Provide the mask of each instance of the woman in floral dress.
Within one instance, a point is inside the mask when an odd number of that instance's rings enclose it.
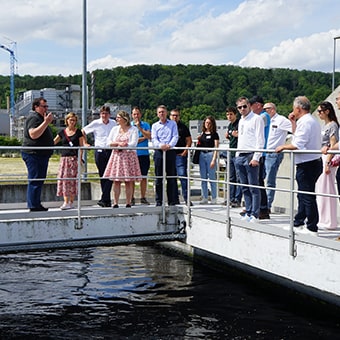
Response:
[[[114,201],[113,208],[118,208],[119,198],[121,190],[121,183],[125,182],[126,200],[126,207],[131,208],[131,203],[134,181],[141,181],[141,173],[137,154],[135,150],[127,149],[117,149],[117,147],[135,147],[138,142],[138,129],[130,124],[130,117],[128,113],[124,111],[119,111],[116,118],[118,125],[112,128],[107,140],[107,145],[114,148],[112,153],[103,176],[103,177],[108,178],[113,181],[113,187]]]
[[[78,185],[76,179],[78,175],[78,149],[66,149],[62,150],[58,174],[57,189],[57,196],[63,196],[64,202],[60,208],[63,210],[72,209],[75,196],[77,195],[77,189]],[[66,128],[59,131],[58,135],[54,139],[54,143],[56,146],[60,141],[62,146],[71,147],[84,146],[84,138],[80,129],[76,127],[78,116],[72,112],[66,114],[65,121]],[[68,179],[62,179],[64,178],[70,178]]]

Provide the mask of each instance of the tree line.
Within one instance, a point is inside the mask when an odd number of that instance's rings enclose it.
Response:
[[[331,93],[332,74],[328,73],[302,70],[282,69],[245,68],[229,65],[222,65],[216,66],[208,65],[139,65],[100,70],[94,71],[95,83],[95,99],[97,107],[108,102],[140,106],[144,114],[144,119],[151,123],[157,120],[155,108],[160,104],[166,105],[169,109],[176,108],[181,109],[181,120],[188,124],[189,120],[202,119],[208,115],[212,115],[219,119],[225,119],[225,110],[227,106],[235,106],[236,99],[241,96],[251,97],[256,94],[262,96],[266,102],[274,102],[277,106],[279,114],[287,115],[291,111],[293,99],[299,95],[306,95],[310,100],[314,108]],[[68,84],[82,84],[82,75],[56,76],[33,76],[27,75],[21,76],[15,75],[16,96],[27,90],[41,89],[47,87],[56,88]],[[0,76],[0,108],[6,108],[6,96],[9,96],[9,76]],[[90,87],[91,78],[89,74],[87,83]],[[335,74],[337,79],[340,74]]]

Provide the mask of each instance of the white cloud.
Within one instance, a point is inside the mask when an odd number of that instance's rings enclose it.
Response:
[[[291,39],[283,41],[277,46],[272,47],[269,51],[251,50],[244,58],[240,60],[239,65],[245,67],[249,67],[255,65],[264,68],[284,68],[309,69],[323,71],[328,71],[331,69],[333,62],[333,38],[340,35],[340,30],[330,30],[332,31],[319,33],[306,37],[298,38],[293,40]]]
[[[232,64],[246,66],[302,68],[331,71],[332,39],[329,35],[338,27],[338,16],[340,5],[332,0],[324,0],[322,4],[317,0],[246,0],[242,1],[234,0],[223,1],[217,0],[128,0],[121,1],[100,0],[87,0],[88,21],[87,30],[87,57],[89,69],[104,68],[137,64]],[[0,43],[6,43],[1,36],[7,36],[17,42],[19,74],[78,74],[82,72],[82,38],[83,14],[82,1],[42,0],[0,0],[2,19],[0,23]],[[0,74],[9,74],[8,55],[0,51]],[[328,15],[319,15],[324,9],[332,7],[332,12]]]

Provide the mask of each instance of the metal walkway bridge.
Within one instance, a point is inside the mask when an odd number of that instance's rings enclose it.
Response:
[[[121,244],[155,242],[181,240],[185,238],[184,228],[185,222],[178,212],[177,207],[153,207],[137,206],[132,208],[102,208],[91,206],[82,206],[81,209],[62,211],[58,208],[53,208],[46,212],[30,212],[26,209],[6,210],[0,211],[0,253],[19,251],[65,248],[117,245]]]

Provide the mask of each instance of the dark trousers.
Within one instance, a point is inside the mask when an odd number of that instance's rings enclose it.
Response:
[[[108,162],[111,155],[111,150],[107,149],[109,150],[96,150],[95,155],[95,161],[99,174],[100,178],[101,188],[102,193],[101,200],[102,202],[111,204],[111,197],[112,181],[108,179],[104,178],[105,179],[102,178],[106,168]]]
[[[30,210],[30,208],[39,208],[41,205],[41,195],[43,184],[47,174],[48,164],[50,156],[43,155],[33,154],[22,152],[22,158],[26,164],[28,175],[27,198],[27,206]],[[35,179],[42,179],[40,180],[33,180]]]
[[[312,231],[317,231],[318,229],[317,225],[319,221],[318,209],[317,207],[316,196],[314,195],[302,193],[298,193],[297,197],[298,199],[298,210],[295,216],[294,221],[294,225],[303,225],[307,217],[307,228]],[[315,192],[315,184],[319,176],[321,175],[323,167],[321,158],[319,159],[302,163],[297,165],[296,170],[296,179],[299,191]]]
[[[263,156],[260,158],[259,165],[259,186],[264,187],[260,189],[261,200],[260,203],[260,211],[263,212],[267,213],[268,211],[268,204],[267,193],[265,189],[264,188],[265,185],[264,180],[266,176],[265,167],[265,156]]]
[[[336,178],[338,193],[339,196],[340,194],[340,167],[338,167],[336,174]],[[340,200],[340,197],[339,198]]]
[[[177,181],[176,162],[176,154],[174,150],[170,150],[166,152],[166,167],[165,172],[167,179],[167,196],[169,205],[173,204],[177,204],[179,202]],[[162,204],[163,200],[163,151],[159,150],[155,150],[154,155],[154,162],[156,179],[155,190],[156,191],[155,196],[157,204]],[[173,178],[169,178],[170,176],[174,176]]]

